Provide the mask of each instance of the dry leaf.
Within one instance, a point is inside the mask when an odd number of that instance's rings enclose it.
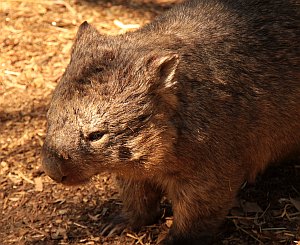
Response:
[[[167,227],[170,228],[172,226],[173,222],[173,220],[171,219],[167,219],[166,222],[165,222]]]

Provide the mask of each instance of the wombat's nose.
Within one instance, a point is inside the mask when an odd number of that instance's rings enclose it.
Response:
[[[59,166],[56,165],[56,163],[50,162],[49,161],[44,159],[42,163],[42,165],[43,169],[48,176],[55,181],[60,183],[63,182],[66,177],[62,172]]]
[[[64,159],[60,157],[54,152],[45,145],[43,146],[42,155],[42,165],[43,169],[48,176],[55,181],[60,183],[64,181],[65,178],[66,180],[66,176],[63,172],[61,166]]]

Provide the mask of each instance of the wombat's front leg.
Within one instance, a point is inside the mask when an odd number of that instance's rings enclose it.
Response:
[[[162,197],[162,192],[160,188],[151,184],[147,181],[141,180],[138,181],[134,180],[127,180],[123,178],[118,178],[118,183],[120,187],[121,193],[120,192],[123,203],[122,215],[126,217],[129,222],[130,227],[134,229],[138,229],[142,226],[152,224],[156,222],[159,217],[161,213],[160,206],[160,201]]]
[[[120,188],[120,192],[121,198],[123,202],[123,207],[121,215],[116,216],[112,219],[110,224],[106,225],[101,233],[104,235],[115,233],[119,233],[126,228],[137,230],[141,228],[142,226],[152,224],[159,218],[161,213],[160,206],[160,202],[162,195],[162,191],[157,187],[153,185],[146,181],[140,180],[139,181],[133,180],[129,180],[118,176],[117,181]]]
[[[168,195],[172,202],[173,211],[174,217],[173,224],[167,236],[159,245],[208,245],[212,243],[219,226],[220,226],[232,205],[236,192],[239,188],[238,185],[233,186],[228,182],[220,180],[212,183],[206,183],[203,181],[194,179],[193,182],[188,182],[193,179],[191,175],[189,180],[185,180],[177,181],[170,186],[168,190]]]

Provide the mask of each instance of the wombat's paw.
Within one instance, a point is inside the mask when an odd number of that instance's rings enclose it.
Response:
[[[115,235],[120,235],[125,229],[129,227],[129,222],[122,216],[120,215],[113,218],[109,221],[105,223],[101,226],[100,233],[102,236],[106,236],[109,237]]]

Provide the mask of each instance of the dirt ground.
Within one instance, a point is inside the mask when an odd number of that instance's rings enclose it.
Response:
[[[42,172],[40,154],[46,126],[45,116],[51,95],[69,60],[69,51],[78,26],[85,20],[91,23],[104,34],[117,34],[134,29],[148,22],[158,14],[177,3],[170,0],[84,0],[57,1],[45,0],[41,1],[29,0],[0,0],[0,148],[0,244],[154,244],[168,229],[172,223],[170,207],[166,202],[162,203],[165,214],[158,224],[144,228],[138,233],[125,230],[121,236],[102,237],[99,232],[102,223],[109,215],[119,211],[122,206],[112,177],[107,173],[95,178],[90,184],[78,187],[67,187],[55,183]],[[243,187],[234,208],[230,212],[217,238],[220,244],[282,244],[291,245],[299,244],[300,236],[300,157],[281,165],[271,168],[252,185],[248,184]]]

